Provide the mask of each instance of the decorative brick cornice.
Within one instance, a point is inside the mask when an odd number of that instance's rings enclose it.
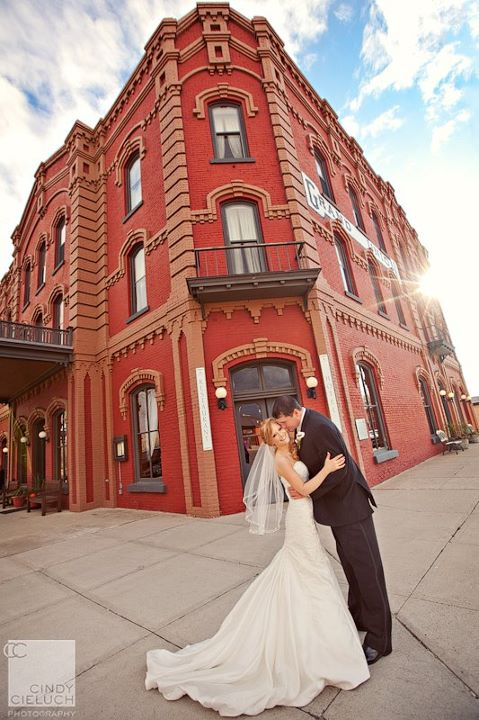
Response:
[[[119,187],[123,184],[123,170],[131,156],[138,151],[140,160],[144,158],[146,151],[145,141],[143,136],[139,135],[132,138],[127,138],[122,144],[118,150],[112,164],[115,169],[115,185]]]
[[[258,108],[254,103],[252,94],[240,88],[232,86],[228,83],[218,83],[215,87],[207,89],[197,94],[195,101],[195,106],[192,113],[199,119],[205,119],[205,106],[211,99],[226,100],[236,100],[243,102],[248,116],[253,117],[257,114]]]
[[[139,228],[129,232],[126,239],[121,248],[119,254],[119,265],[106,279],[106,287],[108,288],[125,276],[128,256],[134,246],[141,243],[145,249],[148,243],[149,232],[143,228]]]
[[[380,363],[375,354],[365,346],[357,347],[351,351],[352,366],[353,370],[353,375],[355,379],[356,385],[359,385],[359,379],[360,381],[359,373],[357,369],[357,363],[362,361],[373,367],[377,376],[381,390],[384,388],[384,378]]]
[[[247,199],[247,197],[253,197],[262,202],[264,212],[264,216],[268,219],[274,219],[288,217],[290,216],[290,211],[288,205],[273,205],[270,194],[262,188],[245,183],[241,180],[233,180],[231,183],[217,188],[208,194],[206,199],[207,205],[205,209],[191,211],[191,223],[196,223],[213,222],[217,220],[217,210],[216,203],[221,200],[226,198],[237,199]]]
[[[136,368],[132,370],[128,378],[121,384],[119,391],[119,405],[121,416],[125,421],[128,411],[128,396],[132,389],[139,385],[151,383],[155,388],[155,396],[160,412],[164,409],[165,398],[163,374],[157,370]]]
[[[255,338],[251,343],[235,347],[216,357],[212,362],[213,372],[213,383],[215,387],[226,386],[227,380],[223,371],[225,365],[235,360],[239,361],[248,357],[252,357],[256,359],[268,358],[272,353],[296,357],[301,361],[301,372],[304,378],[314,375],[315,371],[309,351],[299,346],[286,343],[271,341],[266,338]]]

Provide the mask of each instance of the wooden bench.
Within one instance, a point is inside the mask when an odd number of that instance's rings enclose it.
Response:
[[[443,449],[443,456],[447,450],[450,452],[454,450],[457,455],[459,450],[465,451],[461,439],[452,439],[447,437],[446,433],[442,430],[437,430],[436,434],[440,441],[442,445]]]
[[[39,503],[41,507],[42,517],[46,514],[48,506],[56,506],[57,512],[61,512],[62,508],[62,486],[61,481],[49,481],[43,480],[35,495],[28,494],[27,499],[27,512],[30,512],[32,503]]]

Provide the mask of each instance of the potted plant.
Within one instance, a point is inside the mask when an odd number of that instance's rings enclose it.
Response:
[[[467,429],[467,425],[465,423],[457,424],[452,423],[448,423],[448,429],[449,437],[454,440],[461,440],[462,446],[465,449],[467,449],[469,444]]]
[[[13,507],[19,508],[23,506],[28,492],[28,489],[26,485],[20,485],[12,496],[12,501]]]
[[[467,426],[467,436],[470,444],[471,443],[479,443],[479,432],[475,430],[470,422]]]
[[[43,482],[39,478],[35,478],[33,482],[32,488],[30,489],[28,493],[30,500],[30,506],[32,509],[39,508],[42,504],[36,500],[37,495],[40,491],[42,487]]]

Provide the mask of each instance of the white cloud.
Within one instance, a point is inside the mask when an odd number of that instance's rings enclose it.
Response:
[[[302,59],[301,66],[307,71],[311,70],[311,69],[315,63],[318,59],[318,54],[316,53],[307,53]]]
[[[470,112],[463,110],[456,115],[456,117],[439,126],[434,127],[432,131],[431,148],[433,154],[436,154],[457,129],[458,125],[469,121],[471,117]]]
[[[354,10],[352,6],[342,2],[334,12],[335,17],[341,22],[346,22],[346,23],[351,21],[354,15]]]
[[[361,132],[361,136],[365,137],[369,136],[375,138],[380,134],[387,130],[396,130],[404,124],[404,119],[397,116],[400,107],[397,105],[385,111],[368,124],[362,127]]]

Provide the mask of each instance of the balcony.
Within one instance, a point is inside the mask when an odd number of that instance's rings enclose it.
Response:
[[[71,329],[66,330],[56,329],[4,321],[0,321],[0,402],[7,403],[19,395],[69,364],[73,356],[72,333]]]
[[[445,358],[449,355],[455,356],[455,350],[451,343],[444,337],[442,336],[434,340],[428,342],[427,345],[429,352],[432,356],[438,357],[441,363],[444,362]]]
[[[306,296],[314,285],[320,272],[320,267],[311,268],[305,267],[305,261],[302,255],[304,243],[298,242],[274,243],[256,243],[248,242],[225,246],[200,248],[195,250],[197,277],[187,279],[190,294],[201,304],[216,302],[299,296],[306,302]]]

